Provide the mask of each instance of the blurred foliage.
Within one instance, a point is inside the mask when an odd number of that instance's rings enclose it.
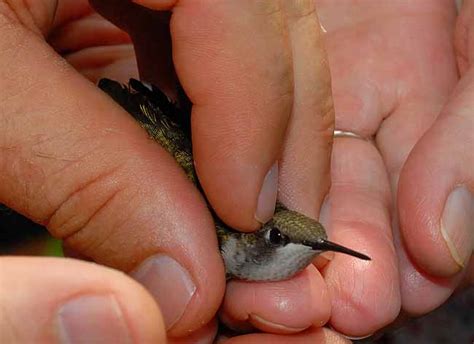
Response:
[[[0,255],[24,255],[47,256],[63,256],[62,249],[60,241],[50,236],[48,232],[43,226],[39,225],[1,204],[0,205]]]

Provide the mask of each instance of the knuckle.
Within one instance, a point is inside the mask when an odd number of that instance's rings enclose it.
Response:
[[[297,21],[301,19],[308,18],[312,17],[316,15],[316,8],[313,0],[294,0],[292,1],[283,1],[286,16],[292,21]]]
[[[274,18],[281,17],[283,13],[283,10],[280,2],[279,1],[269,0],[263,0],[265,1],[260,1],[252,2],[253,5],[256,6],[255,9],[256,13],[261,15],[270,17]]]
[[[47,34],[52,25],[57,6],[57,0],[50,1],[50,0],[29,1],[25,0],[0,0],[0,16],[2,21],[12,24],[19,24],[31,31],[38,34],[45,35]]]
[[[32,163],[31,159],[31,155],[26,152],[27,150],[19,146],[14,143],[10,144],[7,142],[0,142],[0,167],[1,175],[0,180],[1,188],[0,186],[1,202],[13,205],[16,210],[38,223],[42,223],[45,214],[51,205],[48,199],[42,191],[40,185],[43,185],[44,179],[44,171],[38,166]]]
[[[107,237],[111,235],[112,225],[97,226],[98,223],[105,223],[103,218],[113,218],[113,224],[117,224],[122,217],[113,210],[117,208],[115,201],[122,198],[127,189],[122,186],[117,177],[119,173],[117,168],[99,175],[83,184],[72,192],[59,204],[45,222],[50,232],[56,237],[62,239],[76,249],[78,248],[82,252],[91,246],[98,245],[107,240]]]

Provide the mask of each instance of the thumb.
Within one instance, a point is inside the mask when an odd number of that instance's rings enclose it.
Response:
[[[8,6],[0,8],[0,75],[14,75],[0,79],[0,202],[41,224],[46,225],[53,235],[64,240],[73,250],[97,262],[127,272],[134,271],[135,275],[150,291],[160,305],[170,336],[181,336],[200,327],[212,319],[222,299],[225,284],[222,260],[219,254],[212,220],[201,197],[172,158],[158,145],[150,140],[134,120],[95,87],[70,68],[40,37],[35,30],[26,27],[15,18],[29,16],[28,23],[53,22],[52,18],[39,19],[34,16],[49,15],[43,9],[55,2],[45,0],[30,3],[32,7],[15,7],[15,14]]]
[[[474,142],[472,134],[474,130],[474,118],[470,110],[474,105],[474,70],[470,70],[464,76],[447,106],[437,121],[418,143],[410,155],[403,169],[400,180],[398,202],[403,239],[411,257],[426,271],[435,276],[452,276],[467,266],[474,247],[474,160]]]
[[[160,312],[147,292],[134,281],[122,274],[107,268],[88,263],[66,259],[48,258],[28,258],[24,257],[8,258],[0,258],[0,308],[0,343],[48,343],[52,342],[83,343],[89,342],[118,343],[136,342],[161,343],[166,341],[165,329]]]

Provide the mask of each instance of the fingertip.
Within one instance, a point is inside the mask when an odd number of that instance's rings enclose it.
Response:
[[[178,338],[176,337],[168,337],[167,344],[203,344],[214,343],[217,333],[218,325],[216,319],[211,320],[211,321],[187,336]]]
[[[411,259],[423,270],[430,275],[438,277],[448,277],[456,275],[467,265],[474,246],[474,233],[471,227],[474,220],[474,197],[469,188],[469,183],[465,184],[459,180],[473,178],[466,171],[463,158],[459,156],[459,152],[454,152],[450,156],[458,156],[454,159],[445,160],[442,146],[457,150],[457,145],[451,145],[438,139],[439,135],[435,133],[429,133],[419,142],[410,155],[401,173],[398,192],[398,205],[400,217],[400,230],[404,244]],[[447,126],[443,126],[443,130],[447,130]]]
[[[231,227],[244,231],[253,231],[272,216],[278,175],[275,163],[280,157],[287,127],[291,115],[293,98],[293,70],[288,39],[284,32],[286,25],[280,2],[225,2],[202,1],[184,3],[174,11],[171,26],[173,45],[173,58],[177,74],[183,87],[193,104],[191,119],[192,125],[193,154],[197,173],[203,189],[210,203],[219,217]],[[267,61],[272,61],[271,72]]]
[[[301,332],[305,330],[308,326],[298,327],[294,327],[273,322],[262,317],[256,314],[250,314],[248,320],[248,321],[253,327],[258,329],[264,332],[280,334],[289,334]]]
[[[147,259],[135,270],[130,275],[147,288],[150,293],[158,303],[163,314],[166,326],[168,330],[174,326],[182,317],[189,303],[195,294],[197,289],[196,285],[188,271],[178,262],[169,256],[158,254]]]
[[[443,206],[443,202],[435,197],[429,196],[426,192],[433,194],[433,191],[424,191],[433,187],[425,185],[426,176],[424,172],[418,171],[418,167],[413,165],[409,160],[402,171],[399,183],[399,189],[398,204],[400,220],[400,233],[402,237],[403,244],[413,262],[425,271],[434,276],[450,276],[460,271],[460,267],[449,252],[449,247],[446,239],[450,240],[448,236],[443,237],[443,227],[440,219]],[[433,207],[439,215],[438,220],[433,218]]]
[[[453,259],[458,266],[458,270],[463,269],[466,267],[473,250],[474,244],[474,232],[471,227],[474,222],[474,195],[464,186],[459,186],[450,192],[445,204],[442,214],[440,228],[442,236],[446,244]]]
[[[178,1],[176,0],[131,0],[131,2],[153,10],[161,11],[165,11],[170,10],[173,8]]]
[[[312,326],[322,327],[328,320],[331,312],[331,306],[327,289],[323,279],[315,267],[311,265],[304,271],[290,280],[270,283],[258,283],[238,281],[231,281],[228,286],[224,302],[221,309],[221,315],[224,322],[231,328],[240,329],[258,328],[260,330],[275,333],[286,334],[300,332]]]
[[[335,253],[334,259],[325,267],[324,276],[328,286],[332,302],[332,314],[330,323],[333,328],[346,336],[355,337],[364,337],[370,335],[393,321],[399,313],[401,301],[396,258],[391,239],[387,238],[379,229],[371,228],[368,232],[366,227],[358,228],[354,224],[350,237],[344,237],[344,246],[356,248],[361,245],[372,259],[368,261],[356,259],[352,257]],[[371,232],[371,236],[363,234]],[[337,242],[343,242],[336,237]],[[363,323],[359,320],[363,318]]]
[[[422,271],[411,262],[405,251],[401,249],[399,255],[399,266],[401,282],[401,305],[403,310],[412,316],[420,316],[429,312],[437,308],[447,300],[462,277],[462,274],[452,277],[445,278],[441,277],[433,277]]]
[[[335,252],[333,259],[324,267],[323,274],[332,299],[332,311],[330,324],[340,332],[350,336],[360,337],[372,333],[395,319],[400,309],[400,297],[397,264],[392,235],[389,209],[390,205],[390,191],[384,165],[378,151],[368,141],[352,138],[340,138],[335,141],[331,172],[333,184],[322,213],[330,240],[344,246],[368,255],[372,260],[368,261]]]
[[[278,175],[279,171],[278,166],[278,162],[275,162],[265,176],[259,193],[255,215],[255,219],[260,223],[265,223],[272,218],[275,210],[275,206],[277,198],[278,186]]]
[[[221,261],[216,264],[212,261],[207,262],[206,267],[194,264],[191,268],[184,262],[165,254],[160,253],[147,258],[130,274],[148,290],[160,307],[162,311],[168,335],[174,338],[186,337],[192,332],[201,329],[203,325],[209,322],[215,314],[221,302],[225,289],[225,275]],[[203,252],[202,257],[207,253]]]
[[[120,272],[93,264],[70,259],[12,257],[0,259],[1,268],[0,273],[2,294],[8,294],[9,298],[0,298],[3,316],[8,318],[9,322],[0,322],[1,338],[9,338],[9,342],[61,342],[73,340],[81,342],[113,342],[117,343],[126,341],[147,342],[162,342],[166,339],[163,321],[158,308],[148,293],[138,284]]]
[[[280,343],[285,344],[289,343],[294,344],[317,343],[326,344],[337,344],[350,343],[351,341],[337,333],[327,328],[318,328],[314,327],[302,333],[294,334],[290,336],[267,333],[258,333],[239,336],[217,342],[222,343],[236,344],[240,343],[251,344],[253,343],[258,344],[267,344],[265,343],[273,344]]]
[[[244,148],[240,144],[235,142],[225,144],[221,139],[221,144],[212,142],[220,135],[218,127],[212,127],[215,132],[205,134],[196,128],[194,139],[194,154],[196,171],[207,198],[220,219],[231,227],[245,232],[254,231],[271,218],[274,212],[278,189],[279,171],[278,167],[277,154],[279,143],[270,144],[266,143],[254,144],[251,153]],[[241,128],[239,133],[234,125],[235,135],[249,136],[247,128]],[[231,139],[246,141],[253,140],[248,137]],[[195,126],[210,126],[203,121]],[[267,152],[269,146],[273,146],[271,153]],[[204,135],[209,140],[202,140]]]

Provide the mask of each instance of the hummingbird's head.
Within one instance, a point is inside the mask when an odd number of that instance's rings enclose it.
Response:
[[[226,264],[226,268],[229,274],[240,279],[255,281],[275,281],[287,279],[304,269],[320,253],[326,251],[334,251],[348,254],[363,259],[369,260],[369,257],[360,253],[327,240],[327,236],[324,228],[318,221],[293,211],[285,209],[276,212],[271,220],[264,224],[262,228],[254,233],[240,233],[230,237],[222,247],[223,256]]]

